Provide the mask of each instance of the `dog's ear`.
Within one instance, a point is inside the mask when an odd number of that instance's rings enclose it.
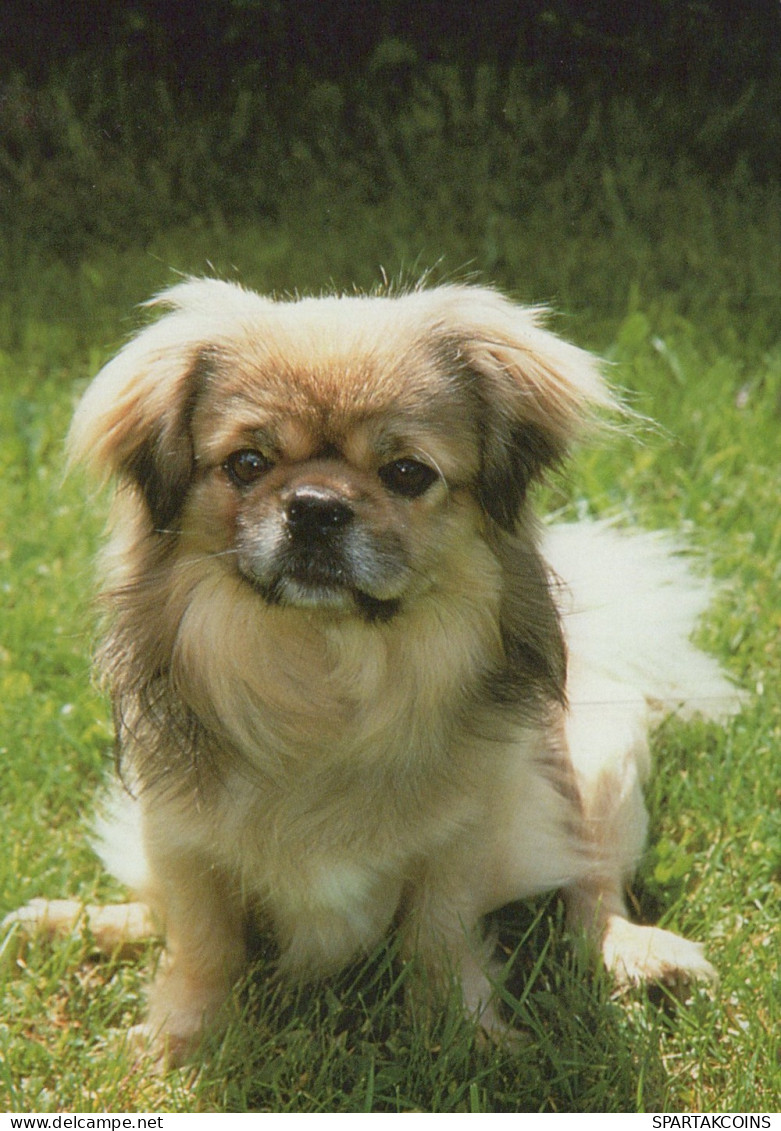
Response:
[[[146,503],[154,529],[163,530],[175,523],[195,468],[190,426],[195,406],[219,355],[219,337],[235,318],[245,316],[247,306],[267,302],[233,285],[213,280],[193,280],[169,289],[147,305],[169,310],[163,317],[140,332],[96,376],[76,410],[68,438],[69,463],[84,462],[104,480],[114,475],[120,483],[136,487]]]
[[[439,323],[477,402],[481,452],[481,466],[478,487],[479,501],[487,513],[504,529],[513,529],[531,481],[564,458],[574,437],[603,411],[616,411],[619,407],[602,378],[596,358],[553,334],[542,326],[543,310],[518,306],[491,289],[465,286],[442,287],[443,312]]]
[[[166,529],[175,520],[189,485],[193,468],[193,454],[189,424],[204,369],[204,351],[171,332],[172,315],[144,330],[98,373],[77,408],[68,437],[69,462],[84,462],[104,480],[114,475],[122,486],[133,485],[141,492],[155,529]]]

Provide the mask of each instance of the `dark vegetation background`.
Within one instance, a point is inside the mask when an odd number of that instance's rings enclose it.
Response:
[[[586,214],[598,196],[622,194],[617,168],[630,160],[654,179],[654,164],[698,171],[714,185],[737,176],[757,183],[777,178],[781,136],[781,16],[777,0],[637,0],[624,6],[605,0],[491,0],[485,3],[335,0],[204,0],[200,3],[135,0],[126,4],[5,0],[0,65],[0,207],[6,265],[11,266],[30,246],[74,262],[96,240],[135,245],[178,223],[280,222],[305,213],[313,235],[359,208],[391,208],[396,231],[421,234],[432,255],[437,238],[446,246],[448,230],[469,229],[498,244],[503,219],[545,207],[545,187],[595,157],[615,183],[569,184],[570,212]],[[502,249],[477,249],[481,268],[502,274]]]

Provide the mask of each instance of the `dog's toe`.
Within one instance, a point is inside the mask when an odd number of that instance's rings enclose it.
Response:
[[[202,1039],[202,1033],[175,1034],[143,1021],[129,1029],[126,1035],[127,1048],[138,1062],[141,1062],[153,1072],[161,1075],[186,1064]]]

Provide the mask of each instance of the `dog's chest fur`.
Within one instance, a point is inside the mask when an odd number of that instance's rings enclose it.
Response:
[[[389,926],[408,890],[420,888],[435,860],[464,852],[471,867],[490,844],[484,841],[496,785],[510,764],[516,780],[524,765],[524,744],[517,721],[501,733],[494,714],[489,732],[481,735],[479,685],[475,679],[475,655],[489,656],[500,647],[484,605],[464,602],[457,633],[441,612],[424,633],[412,630],[416,643],[414,666],[404,645],[410,630],[372,629],[358,624],[306,631],[303,619],[295,636],[289,631],[290,611],[280,618],[280,633],[270,647],[271,618],[265,619],[265,651],[253,661],[250,621],[244,635],[212,634],[213,652],[188,651],[186,617],[180,632],[179,680],[202,713],[218,702],[225,713],[211,722],[235,756],[196,798],[161,805],[151,797],[149,808],[163,842],[200,848],[224,872],[226,884],[272,920],[288,971],[332,970],[376,943]],[[220,615],[213,601],[204,603],[196,625],[202,630],[202,616]],[[420,639],[431,640],[429,655],[421,656]],[[470,633],[464,633],[464,619],[474,617]],[[199,610],[191,595],[190,616]]]

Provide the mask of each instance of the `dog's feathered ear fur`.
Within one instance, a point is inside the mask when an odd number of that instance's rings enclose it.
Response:
[[[267,301],[234,285],[214,280],[192,280],[175,286],[150,301],[147,306],[169,310],[160,320],[140,332],[96,376],[77,408],[68,438],[69,462],[84,462],[104,480],[111,476],[138,489],[146,503],[155,529],[163,530],[174,523],[185,496],[193,471],[194,456],[189,429],[195,404],[227,334],[248,315],[256,315]]]
[[[489,288],[454,286],[440,289],[442,309],[440,326],[456,356],[459,368],[471,382],[477,399],[481,433],[481,468],[478,491],[482,507],[503,529],[512,530],[531,480],[563,459],[576,435],[602,412],[615,412],[619,407],[600,374],[595,357],[556,336],[541,325],[544,310],[519,306]]]

